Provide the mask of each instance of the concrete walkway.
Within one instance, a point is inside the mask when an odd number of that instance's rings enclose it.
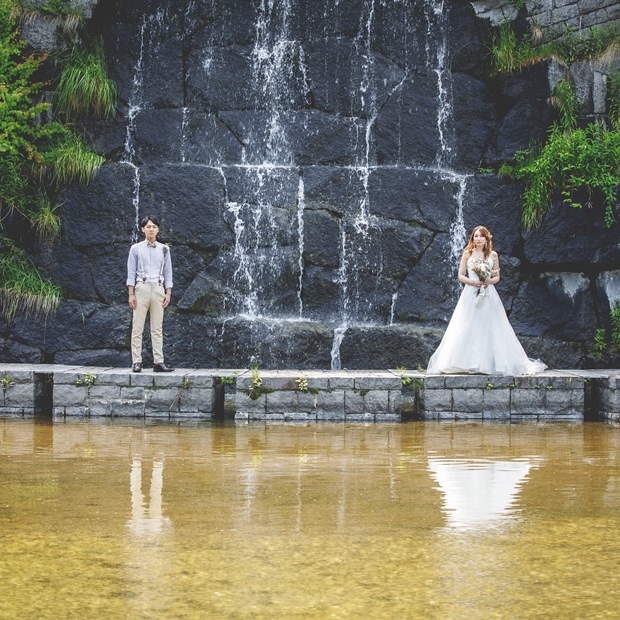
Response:
[[[238,420],[339,420],[343,421],[470,420],[542,421],[559,420],[581,421],[598,419],[620,421],[620,370],[552,370],[532,376],[513,377],[478,375],[427,375],[423,372],[396,370],[336,370],[178,369],[170,373],[155,373],[149,369],[137,374],[126,368],[33,364],[0,364],[0,382],[2,389],[0,416],[21,416],[44,415],[57,419],[74,416],[179,419],[213,419],[232,417]]]

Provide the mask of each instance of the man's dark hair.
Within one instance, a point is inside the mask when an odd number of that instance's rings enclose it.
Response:
[[[150,215],[144,216],[140,222],[140,229],[144,228],[148,223],[150,221],[158,227],[160,227],[160,223],[159,219],[155,216]]]

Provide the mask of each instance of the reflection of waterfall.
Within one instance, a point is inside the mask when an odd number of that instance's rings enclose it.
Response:
[[[449,528],[493,527],[514,518],[515,513],[514,504],[521,487],[534,463],[529,460],[501,461],[489,460],[451,460],[429,459],[428,467],[444,496],[444,510]]]
[[[130,482],[132,513],[127,525],[131,532],[137,536],[143,536],[156,535],[160,533],[171,524],[170,520],[163,516],[162,504],[163,472],[164,465],[163,460],[154,460],[150,483],[149,502],[147,509],[144,495],[142,491],[142,459],[137,457],[132,460]]]

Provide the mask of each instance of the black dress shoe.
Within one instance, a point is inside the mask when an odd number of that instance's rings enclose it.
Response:
[[[153,370],[155,372],[170,372],[174,370],[175,369],[170,367],[166,366],[163,362],[159,364],[155,364]]]
[[[142,364],[139,362],[137,362],[133,364],[132,368],[132,372],[136,373],[140,373],[142,369]]]

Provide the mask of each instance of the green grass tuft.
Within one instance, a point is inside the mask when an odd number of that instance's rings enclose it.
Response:
[[[56,310],[61,296],[61,290],[58,286],[43,278],[39,272],[23,250],[5,238],[0,243],[0,309],[10,324],[18,313],[25,316],[35,315],[33,317],[47,316]]]
[[[99,117],[109,116],[114,110],[116,102],[116,87],[114,83],[107,75],[105,56],[101,44],[97,43],[88,48],[82,45],[76,45],[62,62],[63,67],[56,89],[56,107],[59,112],[69,118],[77,118],[93,115]]]

